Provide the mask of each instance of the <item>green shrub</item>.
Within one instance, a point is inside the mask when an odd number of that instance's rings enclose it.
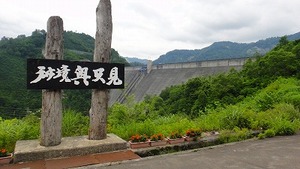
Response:
[[[249,116],[242,110],[238,107],[234,106],[230,107],[229,107],[223,111],[224,115],[221,120],[222,128],[231,130],[235,128],[235,127],[242,128],[251,128],[251,117]]]
[[[15,145],[15,144],[17,140],[22,140],[37,139],[39,135],[39,126],[40,128],[38,116],[37,117],[33,115],[29,115],[21,119],[14,119],[6,120],[0,119],[0,148],[6,148],[9,152],[13,152]]]
[[[195,125],[200,127],[202,130],[203,131],[219,131],[221,129],[222,123],[221,121],[223,114],[214,110],[210,110],[210,112],[208,114],[199,116],[199,117],[194,120],[195,121]],[[221,109],[220,111],[222,111]]]
[[[269,109],[273,108],[273,105],[278,102],[278,95],[277,97],[276,93],[272,92],[263,92],[257,96],[256,103],[259,109],[259,111],[265,111]]]
[[[274,130],[273,129],[269,129],[264,132],[265,137],[270,138],[275,136],[276,134]]]
[[[219,141],[222,143],[226,143],[239,141],[244,140],[251,138],[251,131],[247,130],[249,129],[244,128],[244,129],[235,128],[232,130],[222,130],[220,133],[219,137]]]
[[[290,94],[285,96],[285,98],[283,98],[284,101],[293,105],[298,109],[300,109],[300,96],[299,91],[296,93],[290,93]]]
[[[276,120],[273,124],[273,125],[276,135],[292,135],[296,133],[297,129],[297,128],[296,124],[290,121],[283,119],[280,119]]]
[[[70,110],[67,110],[63,112],[62,128],[62,132],[64,137],[73,136],[87,135],[88,134],[89,122],[89,117],[85,116],[84,116],[80,113]]]
[[[276,117],[279,118],[285,119],[289,121],[294,121],[295,119],[299,119],[299,110],[295,109],[295,107],[293,105],[285,103],[281,103],[274,105],[274,108],[267,111],[265,112],[268,113],[274,118]]]
[[[266,137],[264,133],[259,133],[258,138],[259,139],[265,139]]]

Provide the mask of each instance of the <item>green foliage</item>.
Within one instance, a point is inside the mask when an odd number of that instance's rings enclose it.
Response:
[[[276,134],[274,130],[273,129],[269,129],[264,132],[264,133],[267,138],[274,137]]]
[[[6,148],[9,152],[13,152],[15,145],[16,141],[18,140],[22,140],[27,139],[25,140],[31,139],[35,139],[38,137],[39,133],[39,118],[33,115],[29,115],[27,116],[21,120],[22,119],[18,119],[4,120],[0,118],[0,147],[2,147]]]
[[[151,135],[157,133],[161,133],[168,136],[172,132],[177,131],[182,134],[188,129],[195,128],[200,128],[204,131],[220,131],[224,130],[222,138],[223,142],[239,141],[250,137],[248,131],[261,129],[269,131],[265,134],[259,137],[268,137],[272,135],[271,131],[275,131],[275,135],[289,135],[294,133],[300,129],[299,120],[300,122],[300,113],[297,104],[293,105],[289,98],[295,95],[297,96],[300,85],[300,80],[293,78],[279,78],[263,89],[256,92],[256,94],[249,96],[234,105],[219,105],[215,108],[205,109],[206,113],[200,114],[196,119],[193,115],[184,113],[167,114],[153,113],[155,112],[162,112],[158,109],[162,108],[167,109],[168,107],[161,106],[163,98],[167,98],[174,94],[172,89],[177,87],[171,87],[166,90],[172,90],[161,94],[162,97],[149,97],[143,102],[139,103],[129,102],[125,104],[116,104],[112,106],[109,118],[110,131],[126,139],[137,133]],[[143,114],[143,110],[148,110],[148,116],[138,116]],[[174,90],[177,92],[183,92],[179,90]],[[157,106],[150,107],[156,103]],[[178,99],[181,96],[177,95]],[[152,113],[156,114],[151,116]]]
[[[222,112],[223,116],[220,120],[221,120],[221,125],[222,125],[224,129],[231,129],[231,130],[236,127],[239,128],[244,128],[251,129],[251,119],[253,114],[251,114],[247,113],[242,110],[240,110],[240,107],[230,106]]]
[[[263,57],[258,57],[255,61],[246,63],[241,73],[242,73],[243,77],[246,77],[247,82],[249,86],[260,89],[265,87],[271,82],[275,80],[279,77],[299,77],[300,62],[299,57],[300,41],[293,41],[279,45]]]
[[[285,119],[276,119],[276,122],[273,122],[273,127],[275,131],[275,134],[278,135],[291,135],[295,134],[298,129],[299,131],[299,127],[298,123],[292,122]]]
[[[202,115],[195,119],[196,126],[200,126],[203,131],[219,131],[222,127],[221,123],[222,123],[220,119],[222,118],[222,114],[220,113],[215,112],[211,112],[206,115]]]
[[[181,85],[172,86],[167,88],[161,92],[160,97],[163,99],[162,104],[162,109],[166,112],[171,114],[184,113],[191,117],[196,117],[202,114],[207,114],[208,110],[228,105],[235,104],[250,96],[254,95],[257,91],[266,87],[275,80],[280,77],[300,77],[300,41],[293,41],[280,44],[273,50],[268,53],[264,56],[258,56],[255,60],[246,62],[242,70],[240,72],[233,69],[228,73],[210,77],[199,77],[188,80],[187,82]],[[282,94],[278,93],[273,93],[271,88],[270,90],[260,94],[260,95],[256,103],[259,110],[264,111],[270,109],[274,104],[278,103]],[[287,97],[285,101],[295,104],[300,105],[299,100],[299,96],[294,93],[292,95]],[[297,89],[292,89],[296,92],[299,91],[298,87]]]
[[[274,129],[269,129],[265,130],[262,134],[261,132],[258,136],[259,139],[270,138],[275,136],[276,135],[276,131],[275,133]]]
[[[64,47],[71,50],[75,50],[79,51],[92,53],[94,49],[94,40],[95,42],[94,38],[86,34],[82,33],[77,33],[70,31],[64,31]],[[41,42],[44,43],[46,42]]]
[[[14,152],[15,143],[19,140],[23,140],[38,139],[40,134],[40,119],[35,114],[39,113],[32,113],[21,119],[13,119],[5,120],[0,117],[0,147],[6,148],[10,152]],[[89,121],[89,117],[83,115],[74,111],[68,110],[63,112],[63,116],[62,131],[64,137],[69,136],[87,135],[88,133]]]
[[[167,115],[169,116],[164,116],[152,118],[148,118],[143,121],[139,121],[134,119],[132,119],[132,121],[128,123],[123,122],[118,124],[118,123],[111,124],[115,121],[109,121],[109,132],[115,133],[116,134],[122,138],[126,140],[128,140],[132,135],[139,134],[145,134],[149,136],[153,135],[154,134],[160,133],[166,136],[169,136],[172,132],[176,131],[181,134],[184,135],[186,130],[190,129],[191,128],[195,128],[195,123],[189,119],[185,116],[181,115]],[[125,118],[124,121],[126,120]]]
[[[239,141],[244,140],[250,138],[251,138],[251,131],[247,130],[249,129],[242,128],[244,129],[235,128],[232,130],[222,130],[220,133],[219,138],[219,142],[222,143],[227,143]]]
[[[283,46],[288,44],[289,42],[287,38],[287,36],[284,36],[280,38],[278,46]]]
[[[109,111],[108,121],[111,126],[115,125],[124,124],[130,124],[134,122],[142,122],[148,119],[148,118],[153,119],[154,119],[159,116],[158,111],[156,111],[157,106],[158,108],[160,98],[156,97],[146,99],[144,102],[139,103],[135,103],[134,101],[134,97],[129,97],[126,101],[126,103],[124,104],[117,103],[112,106]]]
[[[63,113],[62,132],[62,133],[64,137],[73,136],[87,135],[88,134],[89,122],[89,118],[88,116],[84,116],[80,113],[71,110],[67,110]]]
[[[64,90],[63,105],[65,110],[66,109],[70,109],[80,112],[84,115],[89,115],[89,111],[91,102],[91,90],[85,89],[77,89],[79,90],[74,89],[72,90]]]

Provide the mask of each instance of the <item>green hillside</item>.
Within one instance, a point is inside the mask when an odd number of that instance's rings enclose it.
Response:
[[[46,37],[46,32],[43,30],[34,30],[31,36],[20,35],[16,38],[9,38],[3,37],[0,42],[0,116],[5,117],[23,117],[31,111],[35,111],[41,108],[41,90],[26,90],[26,58],[43,58],[42,51],[44,48]],[[71,31],[64,32],[64,60],[92,60],[94,47],[94,38],[84,33],[79,34]],[[64,105],[67,108],[74,104],[76,109],[87,112],[89,104],[87,101],[75,104],[72,99],[79,99],[79,96],[86,96],[84,100],[89,96],[90,91],[84,90],[65,90]],[[121,57],[115,49],[112,49],[111,54],[111,62],[118,63],[123,63],[128,66],[129,64],[125,58]]]

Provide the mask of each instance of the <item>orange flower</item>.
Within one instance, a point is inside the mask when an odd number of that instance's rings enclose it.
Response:
[[[1,149],[0,153],[0,157],[4,157],[7,156],[7,150],[3,148],[4,149]]]
[[[143,134],[143,135],[136,134],[136,135],[131,136],[130,141],[133,142],[145,142],[147,139],[148,138],[147,135]]]
[[[201,129],[195,129],[197,130],[192,129],[190,129],[186,131],[186,136],[193,137],[201,136]]]

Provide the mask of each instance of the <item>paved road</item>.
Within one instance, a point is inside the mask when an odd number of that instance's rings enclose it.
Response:
[[[119,164],[105,165],[98,165],[83,167],[80,169],[192,169],[245,169],[300,169],[300,134],[292,136],[277,137],[261,140],[253,140],[223,145],[183,152],[145,158],[139,160],[123,162]]]

